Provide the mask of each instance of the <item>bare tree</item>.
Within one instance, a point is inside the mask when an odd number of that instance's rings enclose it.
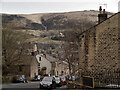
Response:
[[[3,29],[2,32],[2,61],[3,75],[7,75],[10,71],[9,72],[9,67],[10,69],[12,65],[16,63],[20,60],[21,60],[22,56],[24,53],[27,47],[24,45],[26,44],[24,44],[27,38],[26,34],[24,34],[20,32],[12,31],[14,30]]]
[[[72,23],[72,21],[67,24],[69,24],[68,26],[72,29],[65,31],[65,42],[63,46],[64,52],[64,59],[68,62],[69,66],[69,73],[72,79],[72,75],[75,75],[76,72],[80,73],[79,74],[79,78],[82,83],[81,76],[81,71],[79,67],[80,63],[79,65],[79,56],[77,56],[78,58],[77,60],[75,53],[73,52],[79,52],[78,50],[79,46],[80,42],[79,44],[80,40],[79,37],[81,33],[82,33],[94,25],[94,23],[89,21],[88,19],[81,19],[81,21],[73,21]]]

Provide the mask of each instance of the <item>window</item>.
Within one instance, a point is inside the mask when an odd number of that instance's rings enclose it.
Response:
[[[19,66],[19,71],[22,72],[22,65]]]
[[[61,74],[65,73],[63,72],[65,71],[61,71]]]
[[[34,56],[34,52],[31,52],[32,56]]]
[[[39,61],[41,61],[41,57],[39,57]]]
[[[38,67],[40,67],[40,63],[38,63]]]

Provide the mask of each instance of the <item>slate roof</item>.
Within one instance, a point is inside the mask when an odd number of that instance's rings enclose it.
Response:
[[[59,60],[47,54],[46,55],[46,59],[51,62],[54,62]]]
[[[51,62],[54,62],[59,60],[47,54],[46,55],[46,59]],[[39,54],[35,56],[39,57],[44,57],[44,55],[42,54]]]

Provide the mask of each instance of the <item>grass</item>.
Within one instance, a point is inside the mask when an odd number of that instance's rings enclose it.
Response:
[[[34,42],[46,44],[52,44],[50,43],[55,44],[59,44],[64,43],[64,41],[54,40],[51,39],[51,36],[58,35],[59,33],[65,31],[63,30],[59,31],[61,30],[51,30],[47,31],[43,30],[45,31],[35,30],[26,30],[22,29],[24,30],[15,30],[19,32],[27,33],[29,37],[26,41],[27,42]],[[41,37],[41,35],[45,35],[47,37]]]
[[[60,31],[59,30],[55,30],[43,31],[35,30],[37,31],[31,30],[26,30],[28,31],[24,30],[18,30],[16,31],[27,32],[25,33],[29,34],[29,40],[28,38],[27,42],[35,42],[35,41],[39,43],[53,43],[57,44],[64,43],[64,41],[52,40],[50,37],[54,35],[58,35]],[[41,35],[45,35],[47,37],[40,37]]]

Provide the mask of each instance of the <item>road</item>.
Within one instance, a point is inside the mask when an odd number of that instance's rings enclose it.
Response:
[[[39,88],[39,81],[33,81],[35,82],[22,83],[18,83],[4,84],[3,83],[2,88],[24,88],[22,89],[27,88]],[[55,89],[62,88],[66,88],[66,85],[61,86],[63,87],[58,87]]]
[[[17,83],[5,84],[2,85],[2,88],[39,88],[39,81],[34,82],[24,83]]]

